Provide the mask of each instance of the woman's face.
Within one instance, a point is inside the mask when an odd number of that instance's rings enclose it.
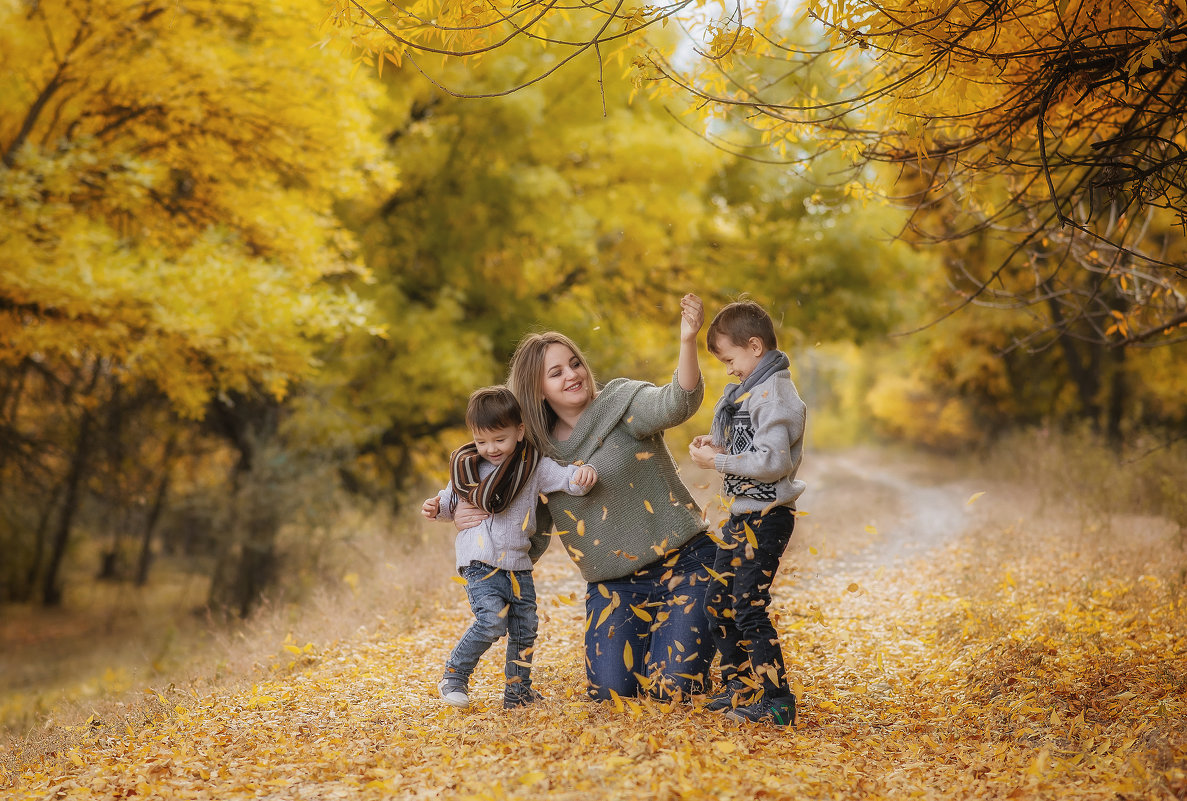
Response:
[[[556,412],[562,410],[583,409],[593,397],[593,388],[587,368],[568,346],[560,343],[552,343],[545,352],[542,385],[543,396]]]

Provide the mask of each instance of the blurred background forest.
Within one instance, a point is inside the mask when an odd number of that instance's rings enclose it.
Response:
[[[559,328],[584,346],[598,374],[668,381],[674,365],[679,296],[695,290],[711,309],[745,292],[772,311],[810,413],[813,450],[876,442],[974,457],[1004,448],[1018,477],[1081,493],[1097,508],[1141,510],[1187,524],[1187,352],[1184,348],[1183,232],[1172,180],[1146,204],[1095,198],[1097,218],[1116,218],[1102,240],[1033,212],[1038,206],[1001,175],[935,188],[937,136],[907,159],[855,157],[827,121],[764,127],[753,106],[708,103],[709,82],[684,95],[659,90],[664,68],[693,54],[677,27],[649,26],[650,47],[667,46],[669,61],[640,59],[626,44],[533,82],[562,58],[520,38],[478,61],[369,49],[350,28],[322,25],[330,9],[320,0],[246,4],[104,0],[3,0],[0,4],[0,542],[0,636],[31,649],[60,629],[82,644],[139,619],[161,627],[152,652],[163,661],[182,619],[246,619],[261,604],[292,604],[328,587],[348,595],[374,582],[379,563],[422,546],[400,514],[445,476],[446,454],[462,440],[464,401],[473,387],[501,381],[516,340],[526,331]],[[710,23],[701,43],[718,69],[828,105],[862,74],[862,62],[840,60],[785,74],[782,63],[737,46],[757,29]],[[775,15],[767,22],[828,43],[835,29]],[[1071,471],[1034,456],[1038,442],[1064,448]],[[708,421],[709,403],[687,430],[670,436],[675,453]],[[2,717],[24,722],[38,702],[25,699]],[[725,378],[703,354],[710,398]],[[37,679],[10,665],[4,691]],[[1033,277],[1069,253],[1078,259],[1039,281]],[[1165,139],[1184,153],[1182,118]],[[1162,40],[1178,48],[1181,15]],[[1153,51],[1129,75],[1161,65]],[[1132,255],[1158,252],[1162,271]],[[644,8],[635,26],[661,19]]]

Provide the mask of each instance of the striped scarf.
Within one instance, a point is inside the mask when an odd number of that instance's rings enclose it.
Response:
[[[779,350],[768,350],[762,357],[749,376],[740,383],[727,385],[715,408],[710,432],[712,441],[715,446],[728,449],[734,417],[740,409],[742,400],[749,396],[751,390],[781,370],[790,368],[790,360],[785,353]]]
[[[479,466],[482,460],[475,445],[471,442],[458,449],[451,455],[450,464],[451,480],[457,496],[492,514],[504,511],[529,481],[540,459],[539,451],[525,440],[518,443],[516,450],[485,479],[479,478]]]

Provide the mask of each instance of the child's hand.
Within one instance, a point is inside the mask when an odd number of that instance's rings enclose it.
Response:
[[[715,469],[715,456],[722,451],[714,447],[710,444],[702,444],[698,446],[694,441],[689,448],[690,459],[696,466],[706,469]]]
[[[711,435],[697,435],[692,441],[690,447],[699,447],[707,445],[712,445],[712,440]]]
[[[583,488],[588,488],[593,486],[597,480],[597,476],[596,472],[592,466],[587,464],[579,467],[572,477],[572,483]]]
[[[704,316],[703,303],[697,295],[690,293],[684,296],[681,301],[681,315],[680,336],[682,341],[695,341],[697,335],[704,322]]]
[[[440,508],[440,500],[439,496],[434,496],[424,501],[421,511],[422,515],[431,520],[436,519]]]

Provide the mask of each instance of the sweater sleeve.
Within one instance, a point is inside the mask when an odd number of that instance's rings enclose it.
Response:
[[[457,497],[454,491],[452,483],[450,483],[445,488],[438,492],[437,496],[440,502],[436,520],[449,521],[454,517],[452,509],[456,506],[457,501]]]
[[[550,532],[546,531],[542,532],[538,531],[530,536],[528,556],[534,565],[543,555],[551,542],[552,538]]]
[[[704,380],[702,375],[694,389],[684,391],[674,374],[671,383],[660,387],[648,384],[642,387],[634,396],[623,418],[628,431],[636,438],[648,437],[680,424],[689,419],[701,405],[704,395]]]
[[[798,446],[805,431],[806,407],[793,389],[786,393],[772,387],[767,396],[753,399],[749,405],[753,431],[750,451],[738,454],[718,454],[713,462],[718,472],[744,477],[767,483],[773,483],[798,471],[803,449]]]
[[[547,494],[560,491],[575,496],[582,496],[588,493],[592,487],[584,487],[573,483],[572,479],[580,466],[576,464],[565,466],[548,457],[542,457],[537,467],[537,476],[536,487],[538,493]]]

